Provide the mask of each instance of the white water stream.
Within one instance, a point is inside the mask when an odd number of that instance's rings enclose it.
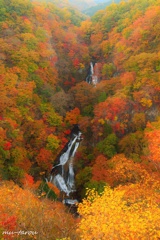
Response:
[[[75,187],[74,168],[74,157],[77,150],[82,139],[81,135],[82,135],[77,125],[75,128],[74,127],[71,134],[71,138],[67,145],[67,146],[60,156],[58,160],[58,164],[57,164],[52,168],[51,175],[49,181],[53,183],[59,190],[63,192],[68,196],[69,196],[71,192],[75,191]],[[60,170],[61,168],[61,172]]]

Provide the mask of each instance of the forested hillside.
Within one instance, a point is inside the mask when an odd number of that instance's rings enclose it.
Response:
[[[97,11],[105,9],[106,7],[113,3],[113,0],[109,0],[107,1],[98,1],[96,6],[92,6],[88,8],[83,10],[82,12],[87,15],[89,16],[93,16]],[[114,0],[114,3],[118,3],[122,0]]]
[[[160,233],[160,104],[160,0],[136,0],[122,1],[118,4],[112,4],[105,9],[98,12],[89,19],[85,20],[83,16],[75,10],[66,6],[59,7],[51,2],[20,0],[0,0],[0,92],[1,96],[0,109],[0,238],[5,239],[73,239],[87,240],[92,239],[129,239],[160,239]],[[74,159],[74,166],[76,173],[76,197],[80,203],[78,207],[79,218],[74,218],[67,208],[59,201],[61,195],[58,189],[51,183],[44,183],[58,155],[69,140],[71,129],[77,123],[83,135],[83,139]],[[95,85],[86,81],[90,62],[94,63],[94,69],[98,77],[98,83]],[[21,232],[19,237],[17,231],[27,232],[25,238]],[[6,231],[13,231],[9,235]]]

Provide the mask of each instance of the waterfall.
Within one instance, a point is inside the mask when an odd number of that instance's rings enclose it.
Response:
[[[62,172],[63,170],[64,172],[63,167],[67,162],[69,159],[70,152],[72,147],[76,140],[78,136],[75,136],[73,140],[69,142],[67,151],[63,153],[60,157],[59,161],[60,163],[54,166],[53,165],[52,172],[53,170],[53,169],[57,167],[58,166],[62,165]],[[63,172],[62,175],[63,177]]]
[[[73,164],[74,162],[74,157],[77,150],[82,139],[81,134],[82,136],[82,134],[78,126],[79,125],[75,125],[71,132],[71,136],[69,141],[66,146],[61,152],[56,162],[57,162],[57,164],[53,166],[49,179],[49,182],[52,182],[60,191],[65,193],[68,197],[69,196],[71,192],[75,191],[75,187],[74,170]],[[69,201],[72,202],[76,202],[74,201]]]
[[[98,82],[98,64],[97,63],[93,64],[94,63],[90,62],[90,66],[88,72],[88,74],[86,78],[86,82],[90,84],[96,85]]]
[[[67,182],[68,188],[72,189],[73,192],[75,187],[74,179],[74,175],[73,162],[73,158],[71,158],[69,165],[68,177]]]
[[[90,64],[90,70],[92,76],[94,73],[93,63],[91,61]]]
[[[52,183],[61,191],[65,192],[67,195],[68,197],[70,193],[71,192],[68,188],[63,177],[59,174],[57,174],[54,178]]]
[[[72,189],[74,189],[75,184],[74,181],[74,173],[73,164],[74,156],[78,148],[80,142],[76,142],[75,145],[75,147],[71,156],[69,164],[69,170],[68,174],[67,185]]]
[[[90,84],[92,83],[92,77],[94,73],[94,67],[92,62],[90,62],[90,68],[89,66],[88,74],[86,78],[86,82]]]

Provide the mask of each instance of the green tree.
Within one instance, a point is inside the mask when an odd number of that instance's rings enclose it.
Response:
[[[117,147],[118,139],[114,133],[110,134],[105,138],[105,139],[101,141],[97,144],[97,148],[100,152],[101,153],[108,157],[109,158],[113,157],[117,152]]]

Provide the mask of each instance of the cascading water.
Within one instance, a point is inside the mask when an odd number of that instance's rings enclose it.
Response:
[[[90,62],[90,66],[88,72],[88,74],[86,78],[86,82],[90,84],[96,85],[98,82],[98,72],[97,74],[98,70],[97,72],[98,68],[98,64],[96,63],[92,64],[94,63]]]
[[[86,78],[86,82],[90,84],[92,83],[92,77],[94,73],[94,67],[92,62],[90,62],[90,68],[89,66],[88,74]]]
[[[93,63],[91,61],[90,63],[90,67],[91,75],[95,74],[94,73]]]
[[[69,141],[65,147],[60,154],[56,161],[56,165],[53,166],[49,180],[51,182],[62,192],[64,192],[68,197],[70,194],[70,193],[75,191],[75,185],[74,172],[73,163],[75,154],[79,146],[80,142],[82,139],[81,134],[82,136],[82,134],[78,126],[79,125],[75,125],[71,133],[71,137]],[[76,200],[67,199],[65,202],[72,204],[76,202]]]
[[[81,132],[80,132],[77,139],[78,140],[75,144],[75,146],[69,161],[69,169],[68,174],[67,185],[71,188],[69,189],[74,189],[75,184],[74,179],[74,175],[73,162],[75,154],[79,146],[81,138]]]

